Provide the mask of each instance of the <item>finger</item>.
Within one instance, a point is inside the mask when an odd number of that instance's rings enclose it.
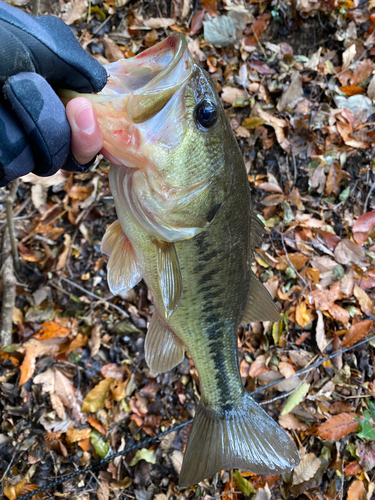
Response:
[[[85,164],[89,162],[103,147],[103,137],[90,100],[79,97],[72,100],[67,104],[66,111],[66,115],[71,128],[71,148],[74,156],[78,163]]]

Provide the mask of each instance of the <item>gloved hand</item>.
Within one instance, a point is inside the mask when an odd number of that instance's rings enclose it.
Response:
[[[80,165],[71,154],[71,129],[67,120],[64,107],[53,89],[65,88],[88,93],[100,91],[106,83],[107,74],[104,68],[91,56],[82,49],[70,29],[60,20],[51,16],[33,17],[0,1],[0,186],[4,186],[13,179],[31,172],[41,176],[48,176],[53,174],[60,168],[73,171],[84,171],[92,164]],[[77,160],[81,161],[90,159],[90,143],[93,157],[99,150],[101,134],[89,101],[79,97],[69,103],[67,111],[72,129],[72,145],[75,150]],[[76,151],[83,144],[88,145],[89,153]]]

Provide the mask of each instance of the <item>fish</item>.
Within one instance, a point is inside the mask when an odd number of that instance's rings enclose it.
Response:
[[[194,60],[183,35],[176,33],[133,58],[120,60],[106,66],[109,77],[106,87],[98,94],[85,96],[91,100],[104,138],[104,152],[112,161],[109,171],[109,181],[118,218],[106,231],[101,248],[108,257],[108,285],[113,294],[124,294],[143,279],[152,293],[154,308],[145,341],[145,360],[150,369],[157,373],[165,372],[180,364],[187,351],[193,360],[199,376],[201,395],[184,455],[179,481],[181,487],[191,486],[223,470],[237,468],[259,474],[283,474],[299,465],[298,449],[285,431],[260,407],[243,387],[238,364],[238,325],[255,321],[280,321],[280,314],[269,293],[251,269],[255,248],[263,240],[264,226],[251,209],[251,194],[243,159],[212,79]]]

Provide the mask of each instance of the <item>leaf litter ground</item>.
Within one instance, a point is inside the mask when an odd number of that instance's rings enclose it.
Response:
[[[302,1],[297,3],[263,1],[137,2],[122,0],[87,4],[84,0],[54,4],[41,0],[41,12],[54,14],[67,21],[83,46],[103,64],[134,55],[177,29],[190,36],[190,49],[202,66],[212,75],[241,148],[253,194],[253,203],[269,231],[256,255],[254,269],[283,312],[280,323],[255,323],[239,329],[240,370],[248,391],[279,381],[275,386],[255,396],[297,443],[303,460],[295,472],[282,476],[259,476],[239,471],[222,473],[196,487],[180,491],[176,485],[189,430],[185,428],[83,476],[68,481],[54,492],[56,498],[159,500],[193,498],[288,498],[370,500],[374,494],[375,439],[374,358],[373,342],[324,362],[322,366],[295,378],[294,373],[324,356],[350,347],[374,333],[375,237],[375,165],[373,161],[375,136],[375,2],[355,0]],[[0,381],[1,398],[0,471],[3,496],[11,500],[108,455],[192,418],[199,395],[199,381],[192,361],[188,358],[173,371],[155,377],[145,365],[143,345],[153,304],[143,282],[124,297],[111,297],[106,284],[106,259],[100,252],[100,242],[115,213],[107,179],[108,165],[100,159],[90,173],[74,175],[62,172],[50,179],[24,178],[18,187],[14,218],[22,268],[17,278],[17,299],[13,317],[13,343],[1,350]],[[1,212],[3,234],[6,225],[5,208]]]

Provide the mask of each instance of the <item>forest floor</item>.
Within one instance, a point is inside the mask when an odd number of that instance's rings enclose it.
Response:
[[[255,323],[239,329],[239,357],[242,380],[249,391],[260,389],[254,396],[296,442],[303,460],[295,472],[281,476],[261,476],[240,471],[225,471],[190,488],[178,489],[178,476],[189,432],[189,425],[142,446],[143,440],[192,419],[197,405],[200,384],[193,362],[188,358],[172,371],[156,376],[147,368],[144,357],[144,341],[153,304],[143,281],[123,298],[112,296],[107,287],[106,262],[99,248],[106,228],[117,218],[108,183],[108,164],[101,158],[88,174],[59,173],[50,179],[24,178],[18,185],[13,214],[22,270],[17,275],[16,307],[13,314],[13,343],[0,351],[0,489],[9,500],[31,492],[115,452],[140,443],[140,448],[66,482],[38,498],[166,500],[203,497],[235,500],[246,497],[258,500],[289,498],[367,500],[375,498],[375,424],[374,339],[355,348],[355,344],[374,335],[375,259],[375,0],[255,0],[193,1],[73,0],[68,3],[42,0],[39,12],[56,15],[69,24],[84,48],[104,64],[133,56],[177,30],[187,34],[193,55],[213,77],[243,154],[256,208],[268,229],[257,255],[254,270],[273,296],[283,316],[279,323]],[[6,225],[5,205],[0,207],[0,226],[3,232]],[[21,0],[11,2],[30,13],[29,4]],[[313,364],[311,370],[296,372]]]

